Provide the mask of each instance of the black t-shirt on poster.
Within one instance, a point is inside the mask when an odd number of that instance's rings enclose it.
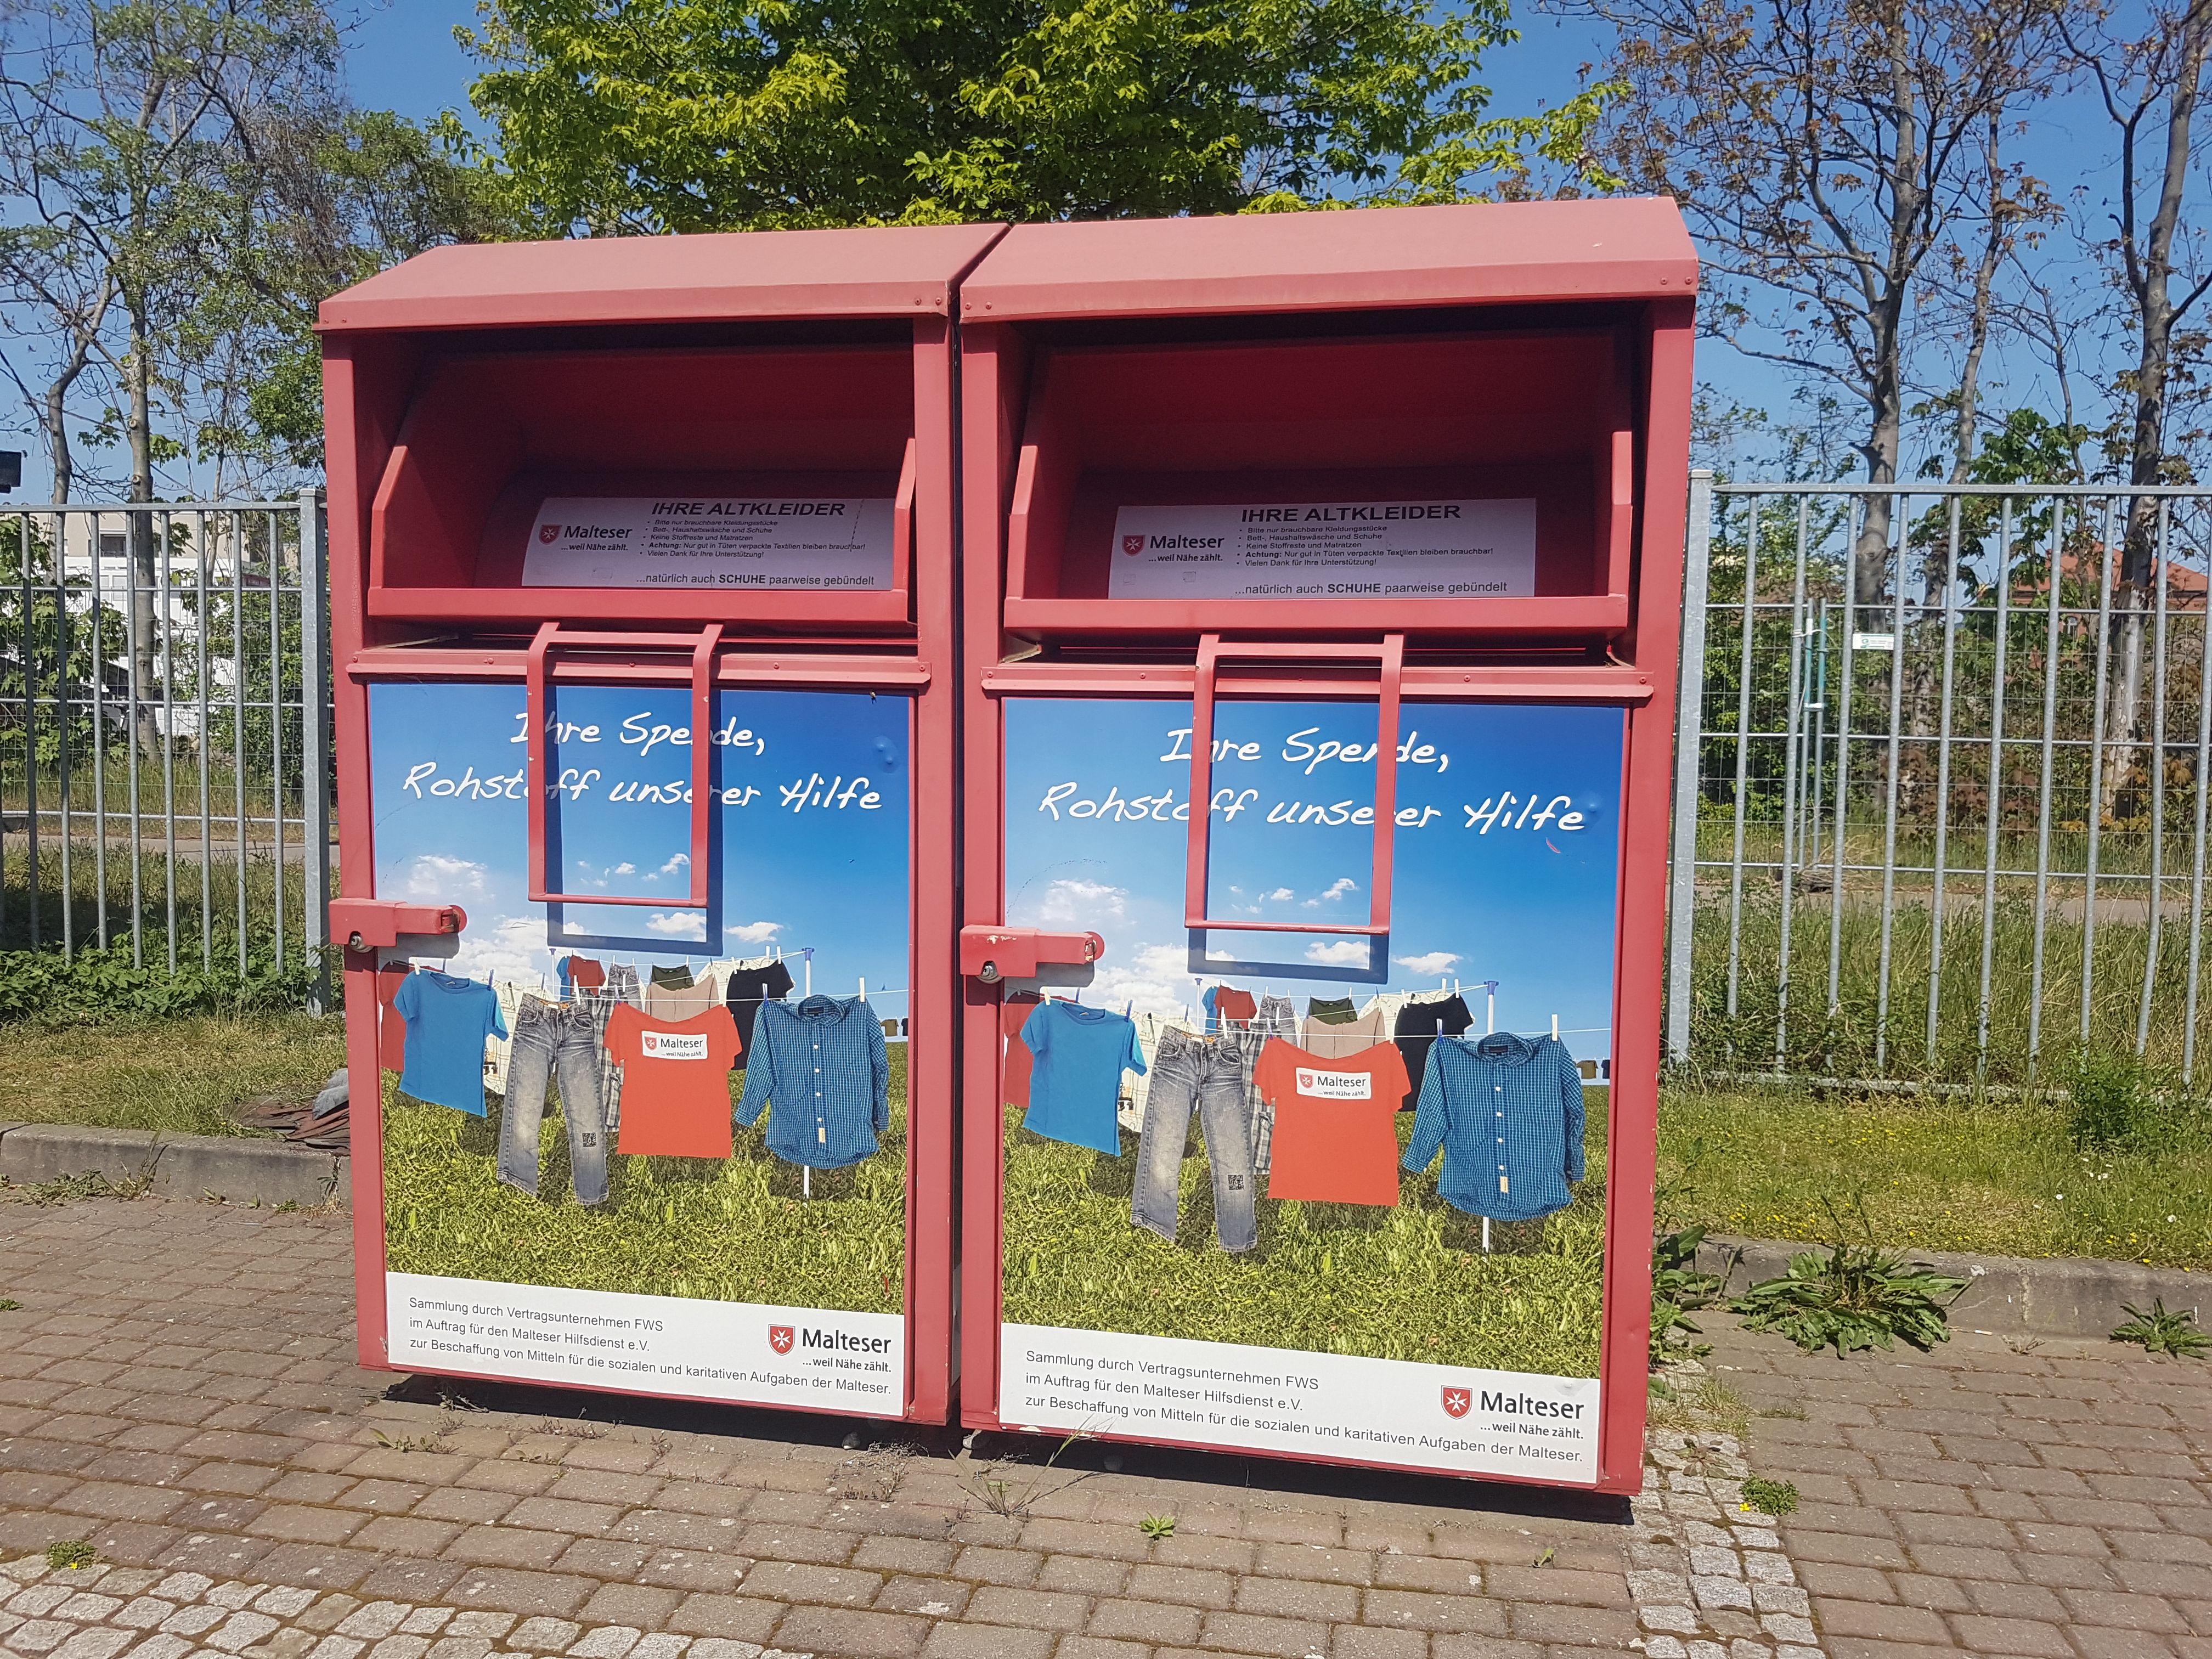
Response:
[[[1428,1054],[1437,1035],[1461,1036],[1471,1028],[1472,1016],[1462,998],[1456,994],[1439,1000],[1408,1003],[1400,1010],[1394,1025],[1394,1035],[1412,1085],[1401,1109],[1413,1109],[1418,1104]]]
[[[738,969],[730,973],[726,996],[726,1006],[733,1017],[743,1051],[750,1053],[756,1019],[764,1000],[781,999],[794,988],[793,979],[784,963],[778,960],[762,969]]]

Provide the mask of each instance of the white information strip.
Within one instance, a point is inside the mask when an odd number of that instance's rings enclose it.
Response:
[[[1350,599],[1519,597],[1534,594],[1537,504],[1532,498],[1358,502],[1122,507],[1115,522],[1108,596],[1117,599],[1231,598]]]
[[[897,1417],[903,1412],[905,1324],[900,1316],[789,1308],[386,1273],[387,1352],[392,1363],[514,1380],[562,1382],[615,1390],[769,1405],[808,1407],[864,1415]]]
[[[1011,1324],[1001,1327],[1000,1418],[1009,1426],[1060,1433],[1114,1433],[1165,1443],[1265,1450],[1447,1472],[1595,1482],[1597,1472],[1599,1383],[1595,1381],[1194,1340]]]
[[[538,508],[524,556],[524,586],[668,587],[774,590],[830,589],[888,590],[893,584],[893,503],[889,498],[655,498],[548,497]]]

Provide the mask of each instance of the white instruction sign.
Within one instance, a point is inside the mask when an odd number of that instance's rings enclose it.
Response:
[[[1162,1443],[1262,1450],[1414,1469],[1594,1483],[1597,1476],[1600,1386],[1595,1380],[1175,1339],[1006,1323],[1000,1329],[1000,1419],[1006,1426],[1050,1432],[1124,1435]]]
[[[1236,598],[1349,599],[1516,597],[1534,593],[1537,504],[1532,498],[1315,503],[1122,507],[1116,516],[1108,595],[1115,599]]]
[[[539,507],[524,556],[524,586],[677,587],[741,590],[889,590],[893,585],[893,502],[889,498],[757,497],[656,498],[549,497]]]
[[[386,1272],[387,1355],[394,1364],[459,1375],[556,1383],[696,1399],[814,1408],[857,1415],[897,1417],[904,1411],[906,1321],[899,1316],[526,1285]]]

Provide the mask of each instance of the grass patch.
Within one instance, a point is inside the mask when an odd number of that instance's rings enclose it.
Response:
[[[1439,1199],[1434,1173],[1404,1176],[1395,1208],[1259,1199],[1259,1246],[1236,1256],[1217,1248],[1209,1166],[1201,1156],[1182,1164],[1179,1238],[1173,1246],[1130,1221],[1137,1139],[1126,1134],[1121,1158],[1042,1138],[1019,1127],[1019,1111],[1007,1113],[1004,1317],[1015,1322],[1577,1376],[1596,1376],[1602,1290],[1602,1181],[1586,1182],[1570,1208],[1537,1223],[1492,1225],[1492,1254],[1482,1253],[1480,1222]],[[1605,1167],[1602,1095],[1592,1091],[1587,1159],[1594,1176]],[[1411,1131],[1411,1114],[1400,1115],[1401,1143]]]
[[[1826,1205],[1850,1194],[1864,1213],[1870,1237],[1895,1250],[1942,1249],[2017,1256],[2089,1256],[2182,1268],[2212,1269],[2212,1116],[2183,1102],[2170,1103],[2160,1136],[2125,1146],[2075,1144],[2065,1103],[1901,1097],[1817,1098],[1781,1089],[1718,1091],[1668,1089],[1661,1108],[1661,1176],[1685,1216],[1725,1233],[1788,1240],[1827,1241],[1834,1227]]]
[[[890,1127],[875,1156],[843,1170],[812,1172],[811,1198],[802,1198],[801,1171],[766,1151],[768,1117],[737,1135],[732,1160],[611,1155],[609,1202],[587,1211],[572,1199],[565,1129],[556,1111],[549,1109],[540,1131],[540,1198],[532,1198],[501,1182],[495,1170],[501,1103],[483,1120],[400,1096],[386,1079],[384,1146],[387,1261],[391,1270],[494,1282],[892,1314],[903,1310],[907,1115],[904,1046],[890,1048]],[[731,1079],[733,1101],[744,1074]]]
[[[228,1111],[242,1099],[271,1094],[311,1097],[343,1060],[343,1022],[295,1013],[238,1017],[200,1016],[174,1020],[123,1021],[94,1027],[11,1024],[0,1042],[0,1120],[216,1135],[243,1133]]]
[[[1752,1476],[1741,1483],[1745,1508],[1771,1516],[1784,1516],[1796,1512],[1800,1505],[1800,1494],[1792,1482]]]

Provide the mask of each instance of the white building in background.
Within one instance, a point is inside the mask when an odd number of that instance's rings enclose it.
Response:
[[[211,609],[233,592],[265,592],[270,585],[268,567],[248,557],[241,569],[237,556],[240,522],[234,514],[154,515],[156,537],[167,532],[167,546],[156,551],[153,611],[155,682],[139,691],[155,726],[171,738],[196,741],[204,726],[198,652],[203,586]],[[133,586],[146,596],[131,556],[132,514],[88,509],[37,516],[50,546],[58,545],[65,606],[75,616],[89,617],[96,598],[110,614],[101,623],[100,655],[111,667],[111,687],[119,670],[126,683],[131,666]],[[207,702],[217,708],[228,702],[237,674],[229,653],[219,650],[205,661]],[[0,520],[0,583],[21,562],[6,543],[9,526]],[[245,653],[257,660],[268,655],[267,643],[248,639]],[[166,700],[161,694],[161,678],[173,664],[177,679]],[[280,554],[296,560],[296,548],[280,545]]]

